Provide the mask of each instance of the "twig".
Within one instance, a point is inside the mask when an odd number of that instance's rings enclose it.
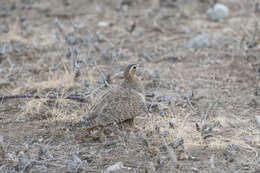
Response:
[[[60,97],[56,96],[52,96],[42,97],[38,95],[29,95],[31,94],[27,95],[26,94],[22,95],[15,95],[1,96],[0,99],[2,102],[9,99],[14,99],[27,98],[42,99],[46,98],[51,99],[56,99]],[[86,102],[88,100],[86,99],[88,96],[87,97],[83,97],[76,95],[70,95],[72,96],[68,96],[62,99],[67,99],[74,100],[82,102]]]
[[[143,51],[143,57],[149,62],[151,62],[152,61],[152,57],[144,50]]]
[[[62,96],[58,94],[55,96],[49,96],[42,97],[38,95],[28,94],[16,94],[18,95],[14,95],[0,96],[1,105],[3,102],[3,101],[11,99],[17,99],[26,98],[26,99],[30,98],[39,99],[57,99]],[[73,100],[81,102],[87,102],[88,100],[87,98],[95,94],[101,89],[106,86],[110,86],[109,85],[106,80],[106,82],[105,83],[100,85],[92,90],[85,96],[84,97],[77,95],[70,95],[61,99],[64,99]],[[121,72],[115,74],[110,78],[113,79],[121,75],[123,73]],[[99,68],[98,65],[97,68]],[[102,73],[101,70],[100,73]]]
[[[104,82],[106,86],[109,86],[109,84],[106,79],[106,76],[103,71],[102,72],[100,68],[97,64],[95,60],[94,66],[95,65],[100,74],[103,76]]]
[[[88,97],[93,95],[99,91],[101,89],[106,86],[108,85],[104,83],[104,84],[101,85],[91,91],[87,96]]]

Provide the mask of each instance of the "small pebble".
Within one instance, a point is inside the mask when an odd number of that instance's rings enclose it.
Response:
[[[87,88],[88,86],[89,88],[89,82],[87,80],[83,80],[85,81],[82,81],[82,86]]]
[[[255,116],[256,121],[260,129],[260,116]]]
[[[167,137],[169,134],[169,132],[168,131],[164,131],[162,134],[163,137]]]
[[[4,33],[8,33],[9,31],[9,27],[6,25],[1,25],[1,31]]]
[[[4,80],[0,80],[0,87],[6,86],[10,85],[10,82],[3,79]]]
[[[111,173],[115,171],[117,171],[123,168],[124,168],[123,163],[122,162],[119,162],[115,163],[116,164],[110,166],[107,168],[106,169],[104,172],[105,173]]]
[[[104,84],[105,83],[105,79],[103,77],[98,79],[95,81],[99,84]]]
[[[164,111],[161,111],[160,114],[161,117],[165,117],[166,115]]]
[[[2,144],[4,139],[4,137],[2,136],[0,136],[0,144]]]
[[[2,8],[0,11],[0,17],[7,17],[9,15],[9,11],[11,11],[7,8]]]
[[[169,127],[174,129],[176,126],[176,124],[172,122],[169,122]]]
[[[112,23],[111,22],[101,21],[99,22],[98,23],[98,27],[108,27],[112,25]]]
[[[7,157],[9,161],[14,161],[15,160],[13,155],[9,153],[8,152]]]
[[[14,1],[11,5],[10,10],[15,10],[16,8],[16,3]]]
[[[194,172],[199,172],[199,169],[195,167],[191,167],[191,170]]]

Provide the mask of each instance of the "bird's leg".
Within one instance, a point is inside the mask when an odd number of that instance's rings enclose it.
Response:
[[[127,120],[126,119],[126,123],[128,123],[132,128],[134,125],[134,118],[132,118]]]
[[[125,121],[131,126],[129,127],[133,128],[134,132],[141,131],[141,129],[137,126],[136,126],[134,122],[134,118],[132,118]]]
[[[101,128],[99,131],[99,139],[101,142],[105,142],[106,140],[105,129],[106,128],[102,127]]]
[[[94,140],[100,140],[98,141],[103,142],[107,139],[106,138],[104,131],[106,129],[102,126],[100,127],[91,133],[91,138]]]

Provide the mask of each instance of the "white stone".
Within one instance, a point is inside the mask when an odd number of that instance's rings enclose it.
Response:
[[[124,168],[123,163],[122,162],[119,162],[115,163],[115,164],[108,167],[104,172],[105,173],[110,173],[114,171],[120,170],[120,169]]]
[[[109,22],[104,21],[100,21],[99,23],[98,21],[98,27],[107,27],[111,25],[111,23]]]
[[[228,7],[225,6],[225,5],[218,3],[214,5],[214,7],[207,10],[207,14],[212,20],[217,21],[228,17],[229,15],[229,11]]]
[[[255,116],[257,124],[258,124],[258,125],[260,129],[260,116]]]
[[[187,47],[190,48],[197,49],[205,47],[208,47],[209,45],[209,41],[208,34],[201,34],[193,38],[188,42]]]

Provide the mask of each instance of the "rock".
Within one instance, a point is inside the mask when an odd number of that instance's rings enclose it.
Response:
[[[0,136],[0,144],[3,144],[4,142],[4,137],[2,136]]]
[[[98,22],[98,27],[102,27],[100,28],[112,26],[112,23],[110,22],[105,21],[102,21]]]
[[[164,111],[160,111],[160,115],[161,117],[165,117],[166,115]]]
[[[169,122],[169,127],[173,129],[177,127],[175,123],[171,122]]]
[[[10,82],[3,79],[4,80],[0,80],[0,87],[2,87],[10,85]]]
[[[162,134],[163,137],[167,137],[169,134],[169,132],[168,131],[164,131]]]
[[[15,161],[15,159],[13,155],[9,153],[8,152],[7,157],[8,161]]]
[[[83,80],[82,82],[82,86],[86,88],[89,87],[89,82],[87,80]]]
[[[177,7],[177,5],[178,1],[176,0],[160,0],[160,6],[163,7],[172,8]]]
[[[9,32],[9,28],[8,25],[1,25],[1,31],[4,33],[8,33]]]
[[[195,167],[191,167],[191,170],[194,172],[199,172],[199,169]]]
[[[257,2],[255,6],[255,12],[260,12],[260,3]],[[259,169],[260,169],[260,168],[259,167]]]
[[[207,10],[207,14],[210,18],[211,20],[216,21],[223,19],[228,17],[229,13],[229,11],[228,7],[225,6],[225,5],[218,3],[214,5],[214,7]]]
[[[197,49],[207,47],[209,46],[209,41],[208,34],[201,34],[193,38],[188,42],[187,46],[189,49],[194,48],[192,49]]]
[[[260,129],[260,116],[255,116],[257,124],[258,124],[258,125]]]
[[[120,169],[124,168],[123,163],[122,162],[119,162],[115,163],[115,164],[108,167],[104,172],[105,173],[110,173],[114,171],[120,170]]]

